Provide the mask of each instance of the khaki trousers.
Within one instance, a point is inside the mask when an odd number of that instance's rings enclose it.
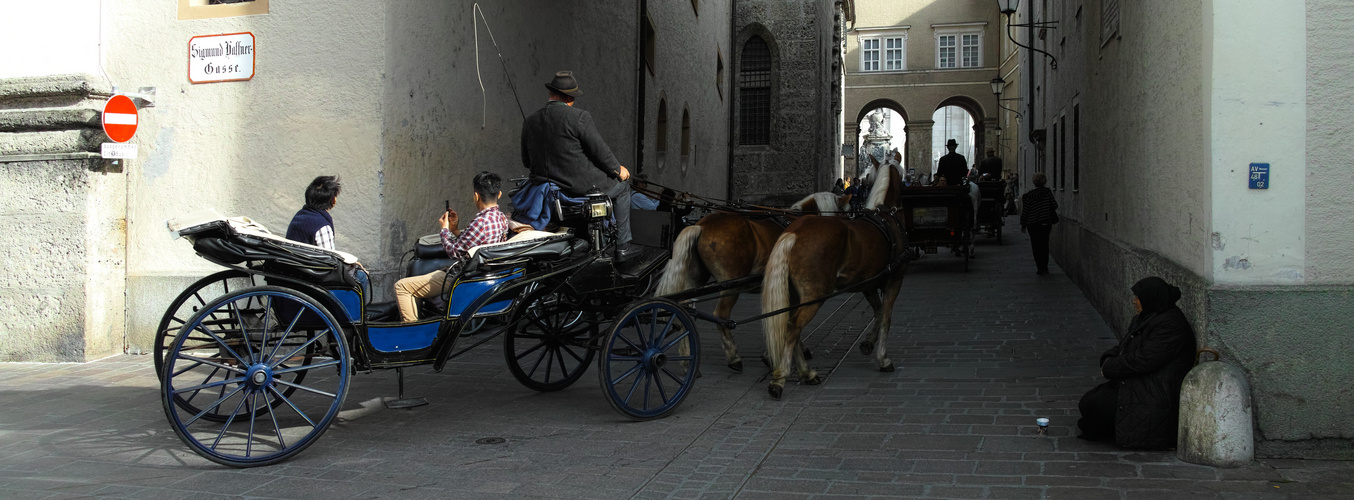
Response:
[[[436,296],[442,292],[447,276],[447,272],[439,270],[425,275],[409,277],[397,281],[394,288],[402,322],[412,322],[418,320],[417,299]]]

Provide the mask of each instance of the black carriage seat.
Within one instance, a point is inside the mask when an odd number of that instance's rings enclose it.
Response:
[[[466,273],[488,271],[503,267],[519,265],[530,262],[553,261],[580,256],[586,253],[589,248],[588,243],[569,232],[554,233],[541,231],[526,230],[501,243],[476,246],[469,250],[470,258],[466,264]]]
[[[171,231],[190,240],[197,253],[211,260],[230,265],[238,265],[254,262],[262,262],[265,270],[314,284],[325,286],[359,286],[354,275],[359,260],[354,255],[294,241],[275,235],[262,226],[245,217],[219,217],[202,222],[182,225],[173,220],[168,224]]]

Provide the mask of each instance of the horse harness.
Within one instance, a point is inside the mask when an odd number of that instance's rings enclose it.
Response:
[[[855,212],[851,215],[852,219],[859,218],[868,222],[881,232],[889,245],[892,257],[881,275],[889,274],[909,259],[906,250],[906,232],[897,221],[896,214],[898,209],[894,206],[887,209],[880,208]],[[902,242],[902,252],[899,246],[899,238],[895,236],[895,232],[889,229],[896,229],[896,234],[901,236]]]

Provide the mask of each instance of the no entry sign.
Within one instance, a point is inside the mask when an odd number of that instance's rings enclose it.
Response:
[[[120,143],[126,142],[132,138],[137,129],[138,119],[136,106],[131,99],[123,95],[114,95],[106,104],[103,112],[102,119],[103,128],[107,136],[113,141]]]

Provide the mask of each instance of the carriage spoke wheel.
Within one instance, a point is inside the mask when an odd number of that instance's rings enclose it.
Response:
[[[520,320],[504,334],[504,353],[510,371],[521,384],[534,390],[548,392],[566,388],[575,382],[585,373],[595,354],[590,345],[598,330],[594,322],[583,321],[583,314],[559,292],[546,293],[538,291],[526,296]]]
[[[647,299],[632,305],[617,320],[601,346],[602,356],[599,360],[599,377],[603,392],[614,409],[635,420],[647,420],[662,417],[677,407],[690,393],[699,369],[699,342],[698,333],[690,316],[678,304],[666,299]]]
[[[168,347],[161,387],[162,408],[178,437],[200,456],[224,465],[244,468],[281,462],[305,449],[323,434],[337,414],[347,393],[350,370],[348,352],[338,321],[319,302],[296,291],[278,287],[267,286],[241,289],[211,301],[192,315]],[[269,314],[251,313],[245,307],[260,302]],[[250,314],[260,314],[257,322],[250,320]]]
[[[262,277],[235,270],[225,270],[205,277],[191,284],[171,302],[161,319],[155,334],[154,361],[157,377],[163,378],[164,357],[168,347],[189,318],[202,309],[211,300],[234,291],[262,285]],[[193,340],[197,342],[207,342],[211,340],[203,336],[196,336]],[[246,308],[255,308],[258,304],[249,304]]]
[[[213,299],[260,284],[262,279],[254,275],[232,270],[217,273],[204,278],[187,288],[170,306],[162,318],[157,332],[155,362],[158,377],[163,380],[164,357],[180,331],[193,315],[205,309],[207,304]],[[237,302],[231,310],[218,310],[204,317],[202,324],[212,326],[224,326],[243,322],[247,328],[261,328],[263,321],[277,322],[275,315],[268,310],[263,297],[254,296]],[[202,410],[199,406],[207,396],[201,390],[177,397],[176,402],[186,410],[195,414]],[[203,346],[214,346],[214,340],[204,331],[190,331],[184,347],[190,351]],[[206,412],[202,418],[215,422],[223,422],[232,417],[234,407],[221,407]],[[283,379],[290,384],[299,384],[303,382],[306,372],[301,371],[284,373]],[[235,335],[223,341],[241,348],[242,337]],[[283,402],[278,399],[271,404],[254,410],[266,412]],[[284,396],[290,396],[296,389],[290,385],[283,389]],[[310,353],[306,353],[300,360],[300,364],[310,363]],[[294,363],[286,363],[283,368],[290,368]]]

